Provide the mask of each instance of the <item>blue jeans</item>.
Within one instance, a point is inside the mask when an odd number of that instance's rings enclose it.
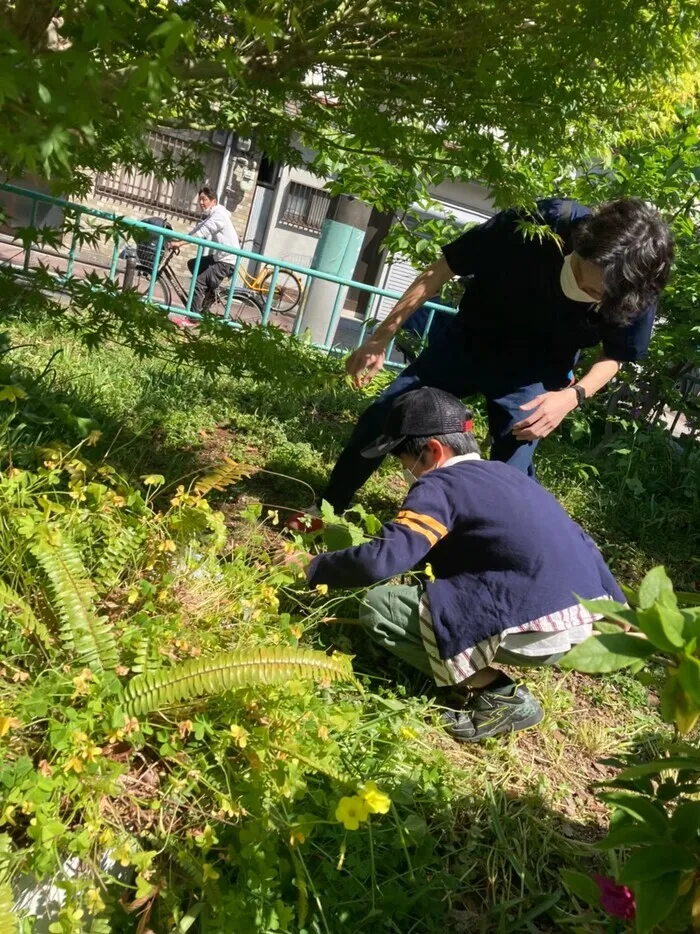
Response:
[[[482,392],[486,399],[490,433],[493,439],[490,458],[508,463],[535,479],[532,457],[538,441],[519,441],[512,434],[513,425],[528,415],[519,407],[546,391],[559,389],[567,385],[566,373],[561,372],[558,377],[544,372],[540,380],[513,387],[506,376],[496,371],[498,364],[485,362],[482,356],[468,348],[458,319],[438,339],[422,352],[415,362],[408,366],[363,413],[333,470],[323,497],[338,513],[347,509],[354,494],[380,465],[383,458],[368,459],[361,456],[361,451],[382,433],[393,400],[404,393],[425,386],[442,389],[460,398]]]

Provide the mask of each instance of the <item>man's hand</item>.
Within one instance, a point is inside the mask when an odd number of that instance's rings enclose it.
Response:
[[[182,245],[183,247],[184,241],[178,240],[170,240],[167,245],[170,250],[179,250]]]
[[[369,384],[374,377],[383,367],[386,354],[386,342],[374,338],[370,338],[350,355],[346,363],[346,371],[350,375],[355,386],[360,388]]]
[[[528,403],[520,406],[521,410],[533,412],[515,425],[511,431],[518,441],[529,441],[541,439],[550,434],[561,422],[567,414],[577,406],[577,395],[573,389],[568,387],[562,390],[546,392],[537,396]]]

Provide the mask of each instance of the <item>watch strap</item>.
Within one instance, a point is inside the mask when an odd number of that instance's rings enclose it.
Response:
[[[584,387],[579,384],[575,384],[570,388],[573,388],[576,394],[577,398],[577,406],[580,407],[586,401],[587,397],[586,391]]]

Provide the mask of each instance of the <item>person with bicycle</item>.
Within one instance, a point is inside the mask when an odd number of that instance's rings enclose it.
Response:
[[[235,248],[240,248],[240,242],[231,220],[229,213],[224,206],[219,203],[216,193],[209,187],[203,187],[198,193],[199,205],[204,215],[202,220],[189,232],[189,236],[197,237]],[[200,312],[208,294],[214,295],[221,282],[233,274],[235,258],[232,254],[222,251],[212,251],[209,255],[203,256],[200,260],[191,308],[192,312]],[[194,257],[187,262],[188,270],[194,275],[195,261]],[[183,245],[183,241],[176,241],[169,243],[172,250]]]
[[[422,386],[438,387],[461,398],[477,393],[485,395],[492,444],[491,459],[506,462],[534,478],[532,459],[538,441],[556,429],[566,415],[603,387],[616,375],[622,362],[639,360],[647,353],[658,297],[667,282],[673,255],[672,235],[657,210],[638,199],[628,198],[606,203],[593,210],[575,201],[552,198],[539,201],[534,215],[515,209],[500,212],[443,247],[443,255],[412,283],[389,315],[347,361],[347,370],[357,387],[366,386],[383,367],[387,348],[410,315],[454,277],[468,277],[458,315],[364,412],[336,464],[323,498],[340,513],[384,458],[364,458],[361,451],[378,435],[395,398]],[[602,355],[577,383],[570,378],[581,349],[602,344]],[[547,224],[552,235],[526,236],[523,224]],[[289,518],[290,527],[311,521],[299,514]]]

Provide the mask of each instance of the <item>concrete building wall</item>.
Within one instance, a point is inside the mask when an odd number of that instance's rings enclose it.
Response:
[[[265,255],[276,257],[303,265],[310,265],[319,238],[319,234],[288,225],[281,219],[291,183],[297,183],[320,190],[324,188],[326,180],[317,176],[302,168],[284,166],[280,173],[275,199],[270,214],[267,234],[264,240],[262,251]],[[311,153],[305,153],[309,158]]]

